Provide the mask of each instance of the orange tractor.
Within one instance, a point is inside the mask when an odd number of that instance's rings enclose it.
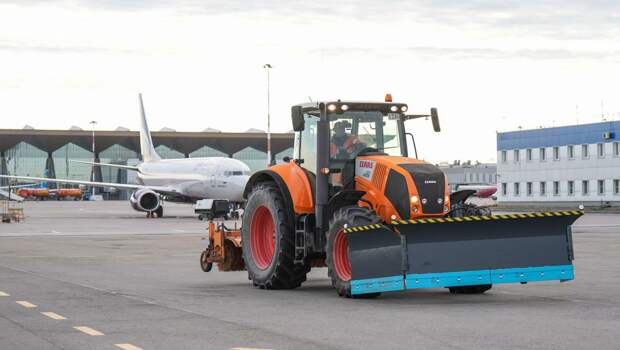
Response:
[[[254,285],[266,289],[289,289],[299,287],[312,267],[326,266],[333,285],[340,296],[377,296],[382,292],[435,287],[447,288],[454,293],[483,293],[494,284],[573,279],[571,224],[583,213],[575,211],[503,215],[492,215],[483,209],[464,203],[474,191],[449,192],[447,178],[438,167],[410,156],[406,136],[414,137],[405,131],[406,120],[431,117],[435,131],[440,130],[436,108],[428,115],[409,115],[406,103],[392,103],[390,98],[383,102],[349,102],[339,101],[302,104],[291,107],[295,133],[294,158],[254,174],[248,181],[245,192],[246,201],[241,230],[210,226],[210,248],[203,252],[201,263],[206,272],[214,262],[220,263],[220,270],[237,270],[245,268]]]

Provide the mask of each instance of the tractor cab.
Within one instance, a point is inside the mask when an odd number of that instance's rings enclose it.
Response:
[[[317,170],[317,152],[321,152],[328,164],[328,168],[333,172],[338,173],[343,169],[345,164],[360,155],[367,154],[381,154],[404,157],[408,156],[404,127],[404,113],[408,110],[407,104],[350,102],[330,102],[305,104],[293,106],[293,124],[295,128],[294,158],[302,161],[301,166],[316,174]]]

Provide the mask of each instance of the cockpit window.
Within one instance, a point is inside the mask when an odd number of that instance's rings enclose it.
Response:
[[[224,171],[224,176],[235,176],[250,175],[250,171],[244,170],[245,171],[238,170],[234,170],[236,171]]]

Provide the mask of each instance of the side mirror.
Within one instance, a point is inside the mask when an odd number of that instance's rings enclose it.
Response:
[[[293,106],[291,109],[291,114],[293,129],[295,131],[303,131],[304,129],[304,120],[303,111],[301,106]]]
[[[433,128],[435,132],[439,132],[441,131],[439,119],[438,115],[437,108],[431,108],[431,117]]]

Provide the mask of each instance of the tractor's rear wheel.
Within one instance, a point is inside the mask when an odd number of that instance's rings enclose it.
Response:
[[[346,227],[372,224],[379,223],[381,220],[376,214],[367,208],[356,206],[348,206],[340,209],[335,213],[330,221],[329,231],[327,235],[326,258],[326,263],[328,267],[328,274],[332,281],[332,285],[341,297],[352,297],[351,292],[351,287],[352,271],[349,259],[349,251],[348,238],[344,231]],[[381,293],[372,293],[360,295],[357,297],[368,298],[377,297]]]
[[[310,268],[309,264],[295,264],[293,259],[295,255],[295,231],[289,216],[290,209],[286,207],[281,193],[275,184],[258,184],[249,195],[243,218],[242,239],[243,258],[250,279],[254,285],[262,289],[290,289],[298,287],[306,280],[306,275]]]

